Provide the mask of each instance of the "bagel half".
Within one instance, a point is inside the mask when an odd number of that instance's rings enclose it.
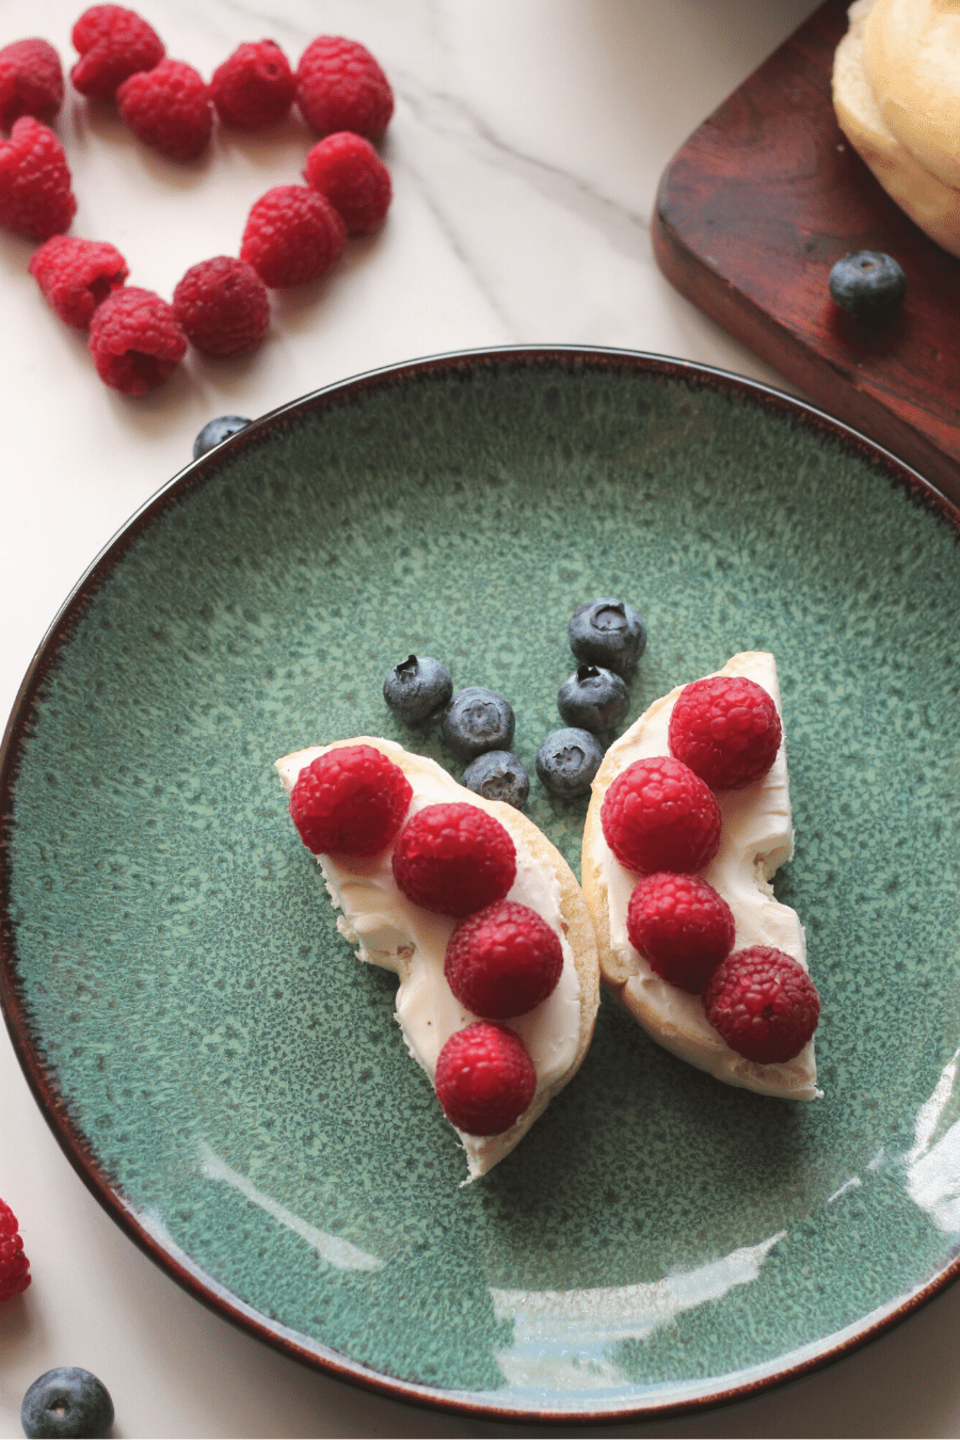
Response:
[[[590,1045],[599,1004],[599,963],[592,921],[575,874],[535,824],[506,802],[490,801],[459,785],[439,764],[382,738],[359,737],[290,754],[275,762],[282,785],[289,794],[302,768],[331,748],[362,744],[377,748],[403,770],[414,792],[408,815],[434,803],[469,803],[489,813],[509,831],[517,852],[517,876],[508,898],[535,908],[558,933],[565,958],[561,978],[552,995],[528,1013],[507,1022],[526,1044],[537,1072],[537,1087],[530,1107],[507,1131],[495,1136],[478,1137],[456,1130],[467,1155],[470,1181],[486,1173],[516,1146],[551,1100],[576,1073]],[[451,1034],[478,1019],[454,998],[442,973],[447,942],[457,922],[414,905],[397,889],[391,869],[392,845],[371,860],[317,856],[333,904],[339,911],[338,930],[355,948],[358,959],[392,970],[398,977],[396,1016],[409,1052],[433,1080],[440,1051]]]
[[[731,1049],[707,1020],[700,998],[661,979],[632,945],[626,931],[627,904],[638,877],[617,861],[604,838],[600,810],[609,785],[627,766],[640,759],[669,754],[668,724],[682,685],[654,703],[608,751],[594,780],[584,833],[582,863],[583,891],[594,921],[603,983],[654,1040],[676,1055],[726,1083],[780,1098],[810,1100],[818,1097],[813,1039],[790,1061],[765,1066],[746,1059]],[[782,742],[773,766],[764,778],[745,788],[716,793],[723,819],[719,854],[701,874],[731,906],[736,926],[734,949],[763,944],[785,951],[807,969],[804,931],[796,912],[776,900],[770,882],[777,869],[793,855],[793,834],[785,746]],[[748,677],[764,687],[782,714],[774,657],[766,652],[736,654],[718,674]]]

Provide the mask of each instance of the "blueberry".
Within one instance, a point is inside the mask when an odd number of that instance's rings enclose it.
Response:
[[[863,250],[848,255],[837,261],[830,272],[829,283],[830,294],[837,305],[861,322],[882,321],[891,318],[902,302],[906,288],[906,279],[903,270],[895,259],[885,253]]]
[[[110,1395],[99,1379],[88,1371],[75,1367],[63,1367],[48,1371],[33,1382],[24,1396],[21,1408],[21,1422],[24,1435],[30,1437],[92,1437],[106,1437],[113,1424],[114,1408]]]
[[[503,750],[496,750],[480,754],[464,771],[463,784],[469,789],[488,799],[503,801],[522,811],[529,796],[530,781],[526,769],[514,754]]]
[[[197,459],[251,423],[250,419],[233,415],[225,415],[213,419],[206,424],[196,436],[193,447],[193,460]]]
[[[581,664],[574,673],[564,681],[558,692],[557,705],[561,717],[567,725],[586,729],[596,733],[616,727],[624,719],[629,707],[629,693],[624,680],[612,671],[595,665]]]
[[[441,731],[444,741],[459,759],[469,761],[488,751],[509,749],[514,735],[515,717],[509,702],[500,694],[484,687],[472,686],[459,691],[444,712],[441,724]]]
[[[415,724],[428,718],[431,714],[450,700],[453,688],[452,676],[446,666],[432,657],[421,657],[411,654],[407,659],[394,666],[387,674],[383,688],[384,698],[389,708],[398,719],[409,724]]]
[[[549,793],[560,798],[569,799],[587,795],[604,755],[604,750],[592,733],[586,729],[573,727],[556,730],[548,735],[541,745],[536,758],[536,771],[542,783]]]
[[[645,649],[647,638],[645,622],[633,608],[621,600],[610,598],[601,598],[577,607],[567,627],[570,646],[578,662],[604,667],[624,676],[631,672]]]

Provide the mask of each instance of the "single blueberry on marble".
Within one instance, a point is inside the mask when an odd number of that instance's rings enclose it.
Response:
[[[626,677],[635,667],[646,646],[647,640],[646,624],[633,607],[617,598],[600,598],[577,607],[568,625],[568,636],[571,649],[580,663],[604,667]]]
[[[463,774],[463,785],[487,799],[503,801],[518,809],[523,810],[529,795],[530,781],[525,767],[515,754],[502,750],[494,750],[480,755],[468,765]]]
[[[449,669],[440,661],[432,657],[420,657],[413,654],[390,669],[384,682],[383,693],[386,703],[397,719],[409,724],[416,724],[426,719],[442,706],[447,704],[452,696],[453,684]]]
[[[860,322],[879,323],[890,319],[902,303],[906,290],[906,277],[899,263],[887,253],[863,250],[846,255],[838,260],[831,269],[828,285],[831,296],[836,304]]]
[[[90,1437],[95,1440],[108,1435],[114,1420],[114,1406],[109,1393],[99,1379],[87,1370],[77,1367],[59,1367],[46,1372],[31,1384],[23,1398],[21,1409],[21,1423],[25,1437],[52,1440],[56,1437],[73,1440],[77,1437]]]
[[[566,725],[598,733],[615,728],[625,717],[629,708],[629,692],[623,679],[611,670],[591,664],[582,664],[560,686],[557,699],[558,712]]]
[[[197,459],[251,423],[250,419],[234,415],[223,415],[210,420],[196,436],[193,447],[193,460]]]
[[[589,794],[592,782],[603,760],[604,750],[591,731],[578,727],[566,727],[550,733],[542,743],[536,756],[536,770],[541,782],[550,794],[558,798],[573,799]]]
[[[509,750],[514,735],[515,717],[513,709],[504,696],[486,687],[470,686],[459,691],[444,711],[441,723],[441,733],[444,741],[457,758],[463,761],[469,761],[486,752],[494,750]]]

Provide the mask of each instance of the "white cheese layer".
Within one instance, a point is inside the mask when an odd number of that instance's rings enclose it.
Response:
[[[626,923],[628,902],[638,877],[621,865],[601,837],[599,864],[600,882],[607,892],[612,947],[622,970],[629,973],[621,998],[652,1037],[683,1059],[723,1081],[780,1098],[809,1100],[818,1097],[813,1039],[792,1061],[769,1065],[754,1063],[735,1053],[708,1022],[700,998],[662,980],[630,943]],[[807,969],[805,933],[796,912],[776,900],[770,882],[777,869],[793,855],[793,833],[785,746],[783,742],[772,768],[763,779],[746,788],[717,793],[722,816],[721,846],[713,862],[701,874],[729,904],[735,920],[735,950],[762,943],[785,951]],[[668,731],[670,717],[682,686],[655,702],[607,753],[616,757],[616,774],[639,759],[669,754]],[[782,714],[775,660],[771,654],[751,652],[734,656],[719,674],[746,676],[764,687]]]
[[[447,943],[457,921],[412,904],[399,890],[392,876],[393,845],[372,859],[334,859],[326,855],[317,857],[333,904],[341,911],[336,924],[342,935],[357,948],[358,959],[395,971],[400,981],[396,997],[396,1016],[410,1054],[433,1079],[440,1050],[452,1034],[479,1019],[456,1000],[443,974]],[[517,875],[507,898],[536,910],[558,934],[564,956],[560,979],[552,994],[532,1011],[505,1022],[521,1037],[531,1056],[537,1076],[537,1090],[527,1113],[533,1118],[539,1113],[538,1098],[568,1071],[579,1051],[581,982],[562,920],[560,883],[554,874],[538,863],[522,839],[512,833],[517,857]],[[407,818],[430,804],[462,801],[465,792],[439,765],[420,756],[414,776],[407,772],[414,791]],[[467,1154],[471,1180],[487,1172],[514,1147],[525,1129],[522,1118],[503,1135],[478,1137],[456,1130]],[[289,794],[300,772],[328,747],[312,747],[276,762],[283,787]],[[377,741],[384,750],[402,749],[393,742]]]

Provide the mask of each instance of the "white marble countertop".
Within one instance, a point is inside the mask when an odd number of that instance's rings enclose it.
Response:
[[[47,310],[26,270],[33,245],[0,232],[3,470],[0,485],[0,706],[5,716],[46,627],[89,562],[132,512],[189,460],[194,435],[209,418],[225,412],[256,416],[317,387],[377,366],[449,350],[504,343],[565,342],[627,347],[693,358],[778,384],[776,377],[669,288],[651,258],[650,219],[658,176],[687,135],[814,7],[814,0],[337,0],[287,0],[262,8],[237,0],[150,0],[141,7],[174,54],[208,74],[240,41],[272,36],[294,60],[319,31],[359,38],[381,59],[398,100],[384,152],[394,180],[394,205],[382,234],[356,245],[320,292],[279,295],[268,340],[256,356],[232,364],[190,359],[165,387],[139,401],[123,399],[100,384],[79,337]],[[82,1364],[106,1380],[117,1404],[116,1436],[499,1435],[505,1427],[392,1403],[301,1367],[212,1315],[144,1257],[97,1205],[65,1159],[34,1103],[4,1030],[0,1034],[0,1194],[19,1215],[36,1280],[23,1299],[0,1308],[0,1436],[19,1436],[19,1400],[30,1381],[55,1364]],[[247,208],[268,185],[297,179],[310,138],[292,122],[277,139],[217,142],[207,159],[180,167],[152,157],[114,120],[70,95],[58,122],[80,202],[73,233],[111,240],[126,254],[133,282],[169,296],[187,265],[216,253],[236,253]],[[608,1435],[955,1435],[960,1433],[960,1287],[954,1287],[895,1331],[817,1375],[735,1406],[656,1423],[594,1429]],[[32,34],[48,38],[69,66],[77,0],[0,0],[0,44]]]

